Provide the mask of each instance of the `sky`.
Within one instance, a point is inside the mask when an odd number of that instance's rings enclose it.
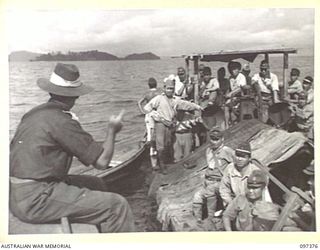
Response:
[[[98,10],[59,11],[55,10],[14,10],[8,11],[6,20],[8,36],[8,52],[23,50],[34,52],[45,53],[56,51],[66,52],[71,51],[99,50],[119,56],[123,56],[134,53],[152,52],[160,56],[170,56],[194,53],[207,53],[222,50],[230,50],[281,47],[294,47],[313,53],[314,35],[314,9],[269,9],[265,8],[249,9],[227,8],[223,9],[162,9],[140,10],[112,10],[108,11]]]

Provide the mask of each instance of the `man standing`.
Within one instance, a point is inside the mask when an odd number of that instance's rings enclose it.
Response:
[[[37,223],[45,223],[58,220],[62,217],[68,217],[71,222],[84,223],[98,225],[102,232],[127,232],[134,231],[134,221],[132,212],[125,198],[117,194],[106,192],[101,180],[97,177],[81,176],[67,176],[74,155],[86,166],[91,165],[98,169],[106,169],[111,161],[114,149],[115,136],[121,129],[122,112],[119,116],[111,116],[108,126],[106,138],[102,145],[93,140],[92,136],[83,130],[75,115],[70,110],[74,105],[77,98],[92,91],[91,87],[85,86],[80,80],[79,70],[75,65],[58,63],[49,79],[40,78],[37,83],[40,88],[49,93],[51,97],[48,102],[34,108],[24,115],[10,144],[10,209],[13,214],[24,222]]]
[[[260,108],[259,106],[260,112],[260,120],[265,123],[267,123],[269,116],[268,111],[270,106],[274,103],[280,102],[278,97],[279,93],[279,84],[278,79],[276,75],[270,72],[269,68],[269,64],[266,60],[262,60],[260,64],[260,73],[255,74],[252,78],[252,84],[255,84],[256,88],[256,89],[260,90],[258,92],[259,98],[261,101]]]
[[[178,99],[173,96],[175,87],[175,81],[169,78],[166,78],[164,84],[164,93],[153,98],[144,108],[145,112],[150,112],[153,110],[157,111],[157,116],[153,117],[155,121],[155,125],[156,145],[158,153],[159,162],[159,166],[162,173],[166,175],[167,171],[164,164],[166,160],[172,160],[172,143],[174,134],[173,131],[174,120],[176,117],[177,110],[191,111],[194,110],[201,110],[201,107],[199,105],[186,101]]]

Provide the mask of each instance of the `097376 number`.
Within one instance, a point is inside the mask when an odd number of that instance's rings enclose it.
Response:
[[[298,246],[302,249],[317,249],[318,248],[318,244],[301,244]]]

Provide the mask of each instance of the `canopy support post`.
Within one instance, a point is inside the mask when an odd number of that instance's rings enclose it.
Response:
[[[189,60],[187,57],[185,60],[186,70],[186,74],[188,79],[189,77],[190,72],[189,65]]]
[[[266,60],[268,64],[269,62],[269,54],[266,53],[265,56],[265,62]]]
[[[283,96],[285,98],[287,98],[288,93],[286,92],[288,92],[287,79],[286,74],[287,76],[288,64],[288,53],[284,53],[283,62],[283,93],[284,91]]]
[[[199,104],[199,58],[200,57],[196,56],[193,58],[194,64],[194,73],[195,77],[194,92],[194,102],[197,104]]]

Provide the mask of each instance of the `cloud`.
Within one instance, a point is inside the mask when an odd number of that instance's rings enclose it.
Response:
[[[9,50],[27,50],[39,52],[98,49],[119,55],[124,55],[135,52],[151,51],[160,55],[172,55],[196,52],[207,52],[224,49],[242,49],[257,46],[277,45],[309,47],[313,45],[314,35],[314,9],[264,9],[182,9],[95,11],[14,11],[8,12],[9,44]]]

